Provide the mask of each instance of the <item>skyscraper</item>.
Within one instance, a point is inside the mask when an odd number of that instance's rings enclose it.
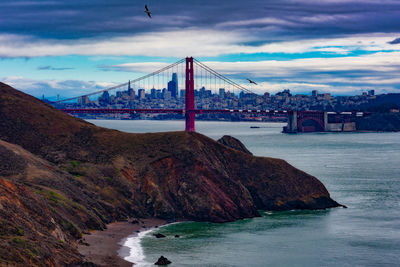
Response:
[[[132,91],[128,92],[130,99],[131,100],[135,100],[135,90],[131,89],[130,90]]]
[[[144,100],[146,98],[145,93],[145,89],[139,89],[138,92],[138,96],[140,100]]]
[[[204,86],[199,90],[199,96],[200,98],[205,97],[206,97],[206,90]]]
[[[172,76],[172,82],[173,80],[176,84],[177,86],[178,84],[178,80],[177,73],[173,73]]]
[[[105,102],[105,103],[109,104],[110,102],[110,96],[108,92],[109,91],[104,91],[100,98],[99,97],[99,101]]]
[[[132,89],[131,84],[129,79],[128,86],[128,90],[127,90],[129,98],[131,99],[129,100],[134,100],[135,98],[135,91]]]
[[[219,91],[219,97],[221,98],[225,98],[225,89],[224,88],[220,88]]]
[[[177,85],[175,81],[172,80],[168,82],[168,90],[171,94],[171,97],[176,98],[177,98]]]
[[[169,100],[171,97],[171,91],[168,90],[164,88],[162,92],[163,98],[165,100]],[[169,82],[173,83],[175,82],[171,81]]]
[[[157,90],[154,88],[151,89],[150,98],[153,99],[157,99]]]
[[[178,80],[177,73],[173,73],[172,75],[172,79],[169,83],[168,81],[168,91],[172,92],[171,93],[171,97],[176,98],[178,98]]]

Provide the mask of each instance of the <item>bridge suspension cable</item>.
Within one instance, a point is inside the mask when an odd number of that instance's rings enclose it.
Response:
[[[252,94],[257,94],[239,84],[235,82],[223,75],[217,72],[208,66],[198,60],[194,58],[193,60],[196,66],[200,68],[202,71],[196,70],[196,73],[199,73],[201,75],[200,79],[200,83],[196,80],[196,84],[202,84],[202,80],[205,76],[206,82],[209,74],[210,86],[211,88],[212,78],[214,75],[214,81],[215,91],[217,88],[217,78],[224,82],[224,88],[226,84],[227,84],[239,90]],[[156,71],[135,79],[130,81],[131,84],[139,83],[139,87],[143,83],[145,87],[147,81],[147,88],[149,88],[149,82],[151,82],[147,79],[153,77],[153,88],[155,83],[154,77],[157,75],[157,84],[159,85],[160,75],[162,75],[162,83],[165,83],[165,73],[171,70],[171,75],[174,71],[174,67],[178,73],[179,71],[179,66],[181,63],[182,69],[186,59],[184,58],[174,63],[164,67]],[[130,83],[128,82],[97,91],[79,96],[75,97],[71,97],[53,102],[58,104],[58,103],[70,101],[103,93],[104,92],[114,90],[128,85]],[[183,72],[182,74],[183,78],[184,76]]]
[[[203,63],[194,58],[194,61],[196,65],[212,74],[225,82],[240,90],[244,91],[248,93],[255,94],[255,93],[248,89],[240,85],[233,81],[221,74],[212,69]]]
[[[128,82],[121,84],[111,87],[97,91],[87,94],[76,97],[73,97],[61,100],[56,101],[53,103],[59,103],[74,100],[83,97],[95,95],[108,91],[120,88],[121,87],[126,86],[130,83]],[[185,59],[182,59],[161,69],[146,75],[130,81],[132,84],[139,82],[148,78],[152,76],[154,76],[174,67],[180,64],[185,62]]]

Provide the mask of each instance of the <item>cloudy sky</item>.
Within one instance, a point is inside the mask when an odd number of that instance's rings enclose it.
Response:
[[[268,91],[272,93],[285,89],[300,93],[309,93],[314,89],[339,95],[358,94],[364,90],[375,89],[377,93],[400,92],[400,1],[396,0],[243,0],[150,0],[146,1],[128,0],[15,0],[11,1],[1,0],[0,19],[0,80],[28,93],[39,97],[43,94],[49,97],[59,94],[63,97],[79,95],[134,79],[187,56],[193,56],[218,71],[258,92]],[[150,20],[144,12],[144,4],[148,5],[154,15]],[[258,82],[258,86],[246,84],[246,77]]]

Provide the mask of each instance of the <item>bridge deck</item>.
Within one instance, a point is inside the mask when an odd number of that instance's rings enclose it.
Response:
[[[127,113],[131,114],[142,113],[166,113],[185,114],[185,109],[61,109],[61,111],[72,114],[120,114]],[[193,111],[197,114],[209,114],[214,113],[218,114],[237,113],[246,113],[267,114],[291,114],[293,111],[279,110],[254,110],[232,109],[224,109],[204,110],[196,109]]]

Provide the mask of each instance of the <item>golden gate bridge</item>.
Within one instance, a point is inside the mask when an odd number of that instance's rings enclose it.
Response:
[[[212,109],[200,109],[196,108],[195,97],[195,87],[199,88],[207,83],[207,87],[211,87],[223,89],[228,89],[228,92],[234,94],[238,91],[253,95],[257,94],[212,69],[203,63],[192,57],[187,57],[165,67],[136,79],[111,87],[80,96],[68,98],[54,102],[58,108],[61,103],[69,103],[76,101],[81,103],[88,102],[90,97],[114,90],[133,85],[144,92],[144,88],[150,89],[152,83],[154,91],[155,84],[159,89],[161,84],[165,84],[171,75],[181,76],[181,89],[184,84],[184,109],[180,108],[59,108],[63,111],[70,114],[136,114],[140,113],[151,114],[159,114],[163,113],[178,114],[183,114],[185,117],[185,130],[191,132],[195,132],[195,118],[196,114],[232,114],[236,113],[251,114],[256,116],[267,115],[283,115],[288,117],[287,132],[318,131],[326,131],[328,121],[326,112],[320,111],[303,111],[264,109],[230,109],[226,108]],[[308,121],[312,121],[314,126],[302,125]],[[349,121],[350,116],[346,116],[346,120]],[[353,117],[357,114],[350,113]],[[175,88],[179,88],[178,83]],[[177,92],[174,91],[175,97]]]

